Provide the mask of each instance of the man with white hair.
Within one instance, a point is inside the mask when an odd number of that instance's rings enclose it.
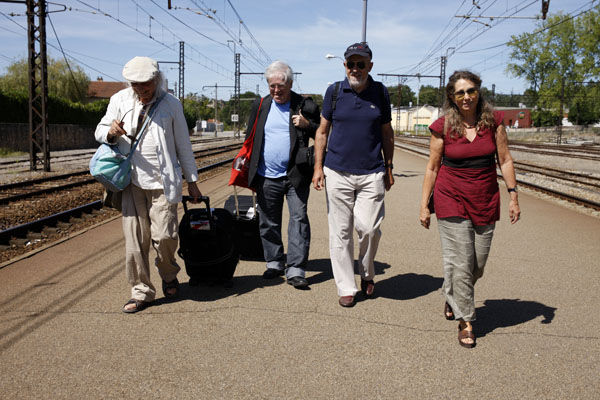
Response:
[[[181,103],[173,96],[165,92],[162,86],[163,80],[156,61],[147,57],[135,57],[123,67],[123,76],[131,85],[111,97],[106,114],[97,126],[95,133],[96,140],[102,143],[117,144],[123,154],[127,154],[136,138],[142,135],[131,159],[132,163],[131,184],[122,192],[122,209],[126,254],[125,267],[128,280],[131,286],[131,299],[121,308],[124,313],[134,313],[140,311],[155,299],[156,290],[150,279],[149,251],[151,244],[156,251],[155,263],[162,281],[162,287],[165,297],[176,297],[180,286],[176,276],[180,269],[174,257],[178,241],[178,230],[177,206],[182,199],[182,171],[185,176],[190,197],[199,198],[201,194],[197,186],[197,168],[191,146],[187,124],[185,120]],[[140,132],[146,118],[150,118],[144,132]],[[149,116],[151,108],[155,108],[153,114]]]
[[[255,121],[257,121],[252,154],[249,169],[249,186],[256,189],[260,231],[267,268],[263,275],[264,279],[272,279],[285,274],[287,283],[298,289],[307,288],[308,282],[305,277],[305,268],[308,258],[310,239],[310,227],[307,212],[307,205],[310,189],[310,181],[312,174],[312,149],[309,149],[309,139],[314,136],[319,120],[319,108],[310,97],[304,97],[292,91],[293,73],[290,67],[282,61],[276,61],[267,67],[265,74],[270,94],[263,99],[261,105],[259,100],[255,101],[251,110],[246,137],[250,134]],[[284,197],[287,199],[289,214],[287,256],[284,252],[281,232]]]
[[[357,232],[359,244],[358,269],[361,279],[361,289],[366,298],[374,294],[374,261],[381,234],[380,226],[384,216],[384,194],[394,183],[392,169],[394,142],[389,95],[384,85],[373,80],[369,73],[373,67],[372,52],[366,43],[356,43],[348,47],[344,55],[345,80],[329,86],[324,97],[321,121],[315,137],[315,160],[313,184],[317,190],[326,189],[329,229],[330,255],[333,273],[339,296],[339,304],[344,307],[352,307],[355,303],[355,295],[358,291],[354,275],[354,260],[353,227]]]

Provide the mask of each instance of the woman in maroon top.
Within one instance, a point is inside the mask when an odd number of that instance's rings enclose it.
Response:
[[[445,298],[444,314],[447,320],[458,319],[458,339],[461,346],[470,348],[475,346],[475,338],[471,321],[475,321],[474,284],[482,275],[489,251],[495,225],[500,216],[500,205],[495,160],[495,154],[511,198],[509,205],[509,216],[512,224],[518,221],[520,214],[513,161],[508,149],[507,133],[502,123],[502,113],[493,111],[492,107],[480,96],[481,80],[478,76],[468,71],[455,71],[449,79],[445,92],[444,116],[435,121],[429,128],[432,134],[430,142],[430,154],[423,185],[420,212],[420,221],[423,227],[429,229],[431,213],[428,204],[432,193],[435,212],[437,216],[442,248],[444,271],[443,293]]]

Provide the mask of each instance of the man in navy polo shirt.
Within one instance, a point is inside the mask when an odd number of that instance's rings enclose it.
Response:
[[[356,303],[354,297],[358,290],[354,276],[354,261],[353,226],[357,232],[359,247],[358,265],[361,278],[361,289],[365,296],[372,297],[374,289],[374,260],[381,234],[380,226],[384,216],[384,194],[394,183],[392,168],[394,142],[389,95],[384,85],[373,80],[369,73],[373,67],[371,51],[366,43],[357,43],[348,47],[344,55],[346,79],[338,84],[330,85],[324,97],[320,124],[315,137],[315,164],[312,182],[317,191],[325,187],[327,198],[331,263],[341,306],[350,307]]]

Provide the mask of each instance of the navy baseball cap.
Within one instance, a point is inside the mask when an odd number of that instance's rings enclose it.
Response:
[[[372,58],[372,52],[369,47],[366,43],[357,43],[350,45],[347,49],[344,54],[344,58],[347,59],[351,56],[354,55],[358,55],[360,56]]]

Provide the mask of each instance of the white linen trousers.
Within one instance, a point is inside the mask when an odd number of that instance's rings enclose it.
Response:
[[[324,167],[329,233],[330,255],[333,273],[339,296],[355,295],[359,291],[354,276],[354,250],[353,227],[357,233],[359,252],[357,263],[359,276],[365,280],[372,280],[375,274],[374,267],[374,261],[381,235],[380,226],[384,218],[384,198],[385,194],[384,177],[384,172],[360,175],[341,172]]]

